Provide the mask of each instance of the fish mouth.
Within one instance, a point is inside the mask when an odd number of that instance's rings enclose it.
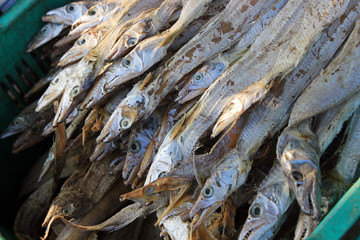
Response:
[[[44,228],[48,226],[52,219],[58,215],[61,215],[61,207],[57,206],[51,206],[46,216],[44,221],[41,226]]]
[[[243,240],[248,240],[248,239],[253,231],[255,229],[254,228],[250,229],[249,231],[247,231],[245,235],[242,239]]]
[[[97,24],[97,20],[93,21],[81,22],[83,21],[76,22],[73,24],[71,30],[68,35],[70,36],[74,35],[78,35],[82,33],[83,31],[88,29],[96,25]]]
[[[64,54],[61,58],[58,64],[58,66],[60,66],[62,67],[74,62],[81,59],[84,55],[85,56],[88,51],[72,51]]]
[[[121,78],[118,76],[112,76],[106,83],[104,86],[105,91],[110,91],[116,87],[117,85],[117,79]]]
[[[45,125],[45,129],[44,127],[42,134],[41,132],[41,136],[47,137],[45,136],[47,136],[56,130],[55,129],[52,125],[51,123],[51,121],[46,127]]]
[[[104,143],[108,143],[112,141],[114,139],[115,139],[116,136],[112,136],[111,131],[112,130],[108,130],[105,134],[100,134],[97,139],[96,138],[97,143],[103,142]]]
[[[195,215],[199,213],[201,211],[200,217],[199,218],[194,225],[195,230],[196,229],[220,206],[222,202],[220,201],[218,201],[214,203],[205,203],[201,204],[201,202],[196,203],[193,207],[190,212],[190,218],[193,219]]]
[[[12,127],[7,127],[9,128],[5,129],[5,131],[1,134],[0,139],[3,139],[16,134],[23,132],[25,129],[26,128],[16,129]]]
[[[50,104],[60,96],[64,91],[64,89],[60,90],[62,91],[57,92],[53,92],[43,96],[43,97],[40,98],[37,104],[37,106],[35,110],[36,112],[40,112],[42,110]]]
[[[296,192],[295,190],[295,194],[301,209],[305,214],[310,216],[315,219],[318,219],[320,216],[319,206],[318,201],[316,195],[317,195],[316,190],[313,189],[311,192],[308,192],[304,190],[299,190],[299,188],[298,187]],[[297,193],[300,192],[302,193]]]
[[[243,234],[242,235],[242,230],[239,237],[239,240],[258,239],[262,239],[262,237],[272,229],[273,225],[273,224],[270,223],[275,223],[276,221],[276,219],[272,219],[267,221],[262,221],[258,222],[256,219],[256,222],[251,224],[256,226],[253,226]],[[246,222],[243,228],[244,230],[246,226]],[[260,230],[264,230],[262,231],[260,233]],[[249,224],[251,223],[250,222],[248,222]]]
[[[124,167],[124,157],[122,156],[118,156],[120,157],[117,157],[111,161],[110,166],[110,174],[115,174],[122,170]]]
[[[133,182],[140,168],[140,164],[139,163],[135,163],[130,166],[126,167],[124,166],[122,174],[123,176],[125,186],[126,185],[132,184],[130,183]]]
[[[59,23],[57,24],[71,25],[72,23],[71,19],[67,19],[55,13],[51,13],[51,11],[46,15],[42,17],[42,21],[46,22]]]
[[[106,157],[108,156],[111,151],[109,151],[109,148],[106,143],[101,142],[97,144],[94,151],[90,157],[90,160],[91,162],[96,161],[100,161]]]
[[[94,100],[94,97],[90,97],[89,99],[85,99],[82,104],[81,103],[80,109],[90,109],[94,108],[94,104],[97,102]]]
[[[24,150],[36,144],[41,141],[46,137],[44,136],[34,135],[31,130],[32,129],[28,129],[22,134],[16,140],[13,144],[12,153],[15,154],[19,153],[19,152]]]
[[[28,53],[32,52],[32,51],[40,46],[44,43],[45,43],[46,40],[44,39],[35,39],[29,43],[27,47],[26,52]]]
[[[193,90],[183,90],[183,89],[179,91],[179,96],[174,100],[181,104],[185,104],[184,103],[191,100],[204,93],[205,91],[204,87],[199,89]]]
[[[106,92],[110,92],[120,85],[137,76],[137,73],[132,73],[130,72],[119,74],[118,71],[122,71],[123,67],[121,65],[118,70],[113,74],[115,75],[109,78],[104,86],[104,88]]]

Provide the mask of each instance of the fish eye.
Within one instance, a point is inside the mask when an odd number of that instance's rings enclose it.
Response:
[[[75,96],[79,93],[79,86],[75,86],[71,91],[71,93],[74,97]]]
[[[132,61],[131,57],[125,57],[122,61],[122,65],[127,68],[128,67],[131,65]]]
[[[209,186],[210,187],[205,187],[203,191],[203,193],[204,197],[209,198],[213,196],[214,195],[214,191],[213,187]]]
[[[202,82],[203,78],[203,75],[200,73],[196,73],[193,78],[193,79],[195,83],[199,83]]]
[[[136,38],[129,38],[131,39],[127,40],[127,45],[130,46],[130,47],[135,45],[137,41]]]
[[[90,9],[88,13],[88,15],[93,16],[96,14],[96,9]]]
[[[66,215],[70,215],[73,211],[74,209],[73,204],[69,204],[71,205],[68,205],[62,208],[61,211],[62,213]]]
[[[41,28],[40,33],[40,35],[43,35],[48,31],[48,27],[47,26],[43,26],[45,27]]]
[[[55,78],[51,83],[53,85],[55,85],[59,80],[59,78]]]
[[[300,172],[296,171],[293,171],[292,173],[292,177],[296,180],[294,181],[302,181],[303,180],[303,176]]]
[[[85,38],[81,38],[83,39],[79,39],[77,42],[79,46],[80,44],[80,46],[86,43],[86,39]]]
[[[250,211],[250,215],[253,217],[259,217],[262,213],[262,205],[258,203],[256,203],[251,207]]]
[[[130,118],[125,117],[121,120],[120,124],[122,129],[126,130],[127,129],[131,127],[132,121]]]
[[[159,178],[163,178],[166,174],[166,172],[164,171],[160,173],[158,177]]]
[[[141,145],[139,141],[134,141],[130,143],[129,149],[131,152],[136,153],[140,151],[141,147]]]
[[[14,123],[15,125],[19,125],[23,123],[23,119],[21,118],[17,118],[15,122]]]
[[[75,6],[72,4],[70,4],[66,6],[66,11],[69,12],[69,13],[74,11],[75,10]]]

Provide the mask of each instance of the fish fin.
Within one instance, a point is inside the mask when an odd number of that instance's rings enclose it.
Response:
[[[139,89],[139,91],[142,91],[145,87],[150,81],[152,78],[153,72],[150,72],[145,78],[142,83]]]

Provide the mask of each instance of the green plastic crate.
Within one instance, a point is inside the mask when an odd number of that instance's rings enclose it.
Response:
[[[0,133],[4,130],[13,118],[28,104],[24,101],[23,97],[26,92],[40,77],[44,76],[49,69],[49,62],[45,59],[41,59],[40,54],[36,52],[29,54],[25,53],[26,47],[32,38],[44,24],[41,20],[41,16],[48,10],[67,4],[71,0],[19,0],[10,10],[0,17]],[[15,137],[3,140],[0,140],[0,175],[3,179],[0,182],[1,195],[0,200],[0,240],[6,240],[17,239],[12,233],[12,227],[16,212],[19,206],[16,198],[26,172],[41,153],[41,149],[33,148],[26,150],[20,154],[16,155],[11,155],[11,146]],[[321,223],[314,232],[308,239],[314,240],[323,239],[335,240],[336,239],[359,239],[360,223],[360,178],[337,204]]]
[[[47,11],[67,4],[71,0],[18,0],[5,14],[0,17],[0,117],[0,133],[4,130],[15,116],[28,104],[24,100],[24,95],[34,84],[37,81],[46,74],[50,67],[50,61],[46,59],[41,59],[39,52],[35,52],[30,54],[25,53],[26,47],[33,37],[44,24],[41,20],[41,16],[45,14]],[[40,148],[33,148],[16,155],[11,154],[11,147],[13,142],[17,136],[0,141],[0,175],[2,179],[0,182],[1,195],[0,196],[0,240],[5,239],[17,239],[12,233],[12,228],[15,216],[21,201],[17,199],[17,193],[21,186],[24,177],[27,171],[32,165],[34,161],[45,150]]]

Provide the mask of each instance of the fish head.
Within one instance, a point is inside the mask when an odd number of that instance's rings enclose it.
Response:
[[[200,194],[196,202],[190,212],[190,217],[193,218],[200,213],[199,217],[194,225],[195,228],[197,228],[208,219],[208,217],[218,209],[221,205],[223,203],[226,190],[228,187],[223,181],[219,180],[219,175],[216,175],[209,178],[202,189]]]
[[[35,113],[35,109],[37,104],[38,103],[34,102],[33,103],[29,105],[16,116],[11,122],[1,135],[0,138],[5,138],[14,135],[23,131],[28,127],[32,125],[34,121],[36,121],[37,118],[41,117],[39,113]]]
[[[274,226],[282,214],[281,213],[278,205],[276,204],[277,200],[276,195],[275,197],[273,192],[263,194],[258,194],[249,209],[248,217],[243,227],[239,236],[239,239],[243,240],[254,239],[270,239],[273,235],[273,230]]]
[[[80,59],[84,56],[98,43],[99,37],[98,33],[97,33],[93,31],[87,31],[74,43],[73,47],[70,48],[61,58],[59,63],[57,64],[60,66],[64,66],[69,64]]]
[[[137,119],[141,107],[145,102],[145,98],[141,95],[131,95],[126,98],[127,101],[125,103],[121,103],[115,110],[110,117],[97,139],[97,142],[103,141],[104,142],[108,142],[120,135],[124,131],[129,130]]]
[[[225,65],[220,63],[211,63],[211,62],[206,64],[202,67],[196,72],[190,76],[190,80],[186,84],[179,92],[179,97],[175,100],[182,104],[204,93],[208,87],[212,84],[225,69]]]
[[[286,160],[281,162],[284,175],[286,176],[289,184],[294,193],[302,211],[308,215],[312,216],[314,218],[319,218],[320,216],[321,195],[320,186],[320,171],[318,167],[309,159],[303,159],[291,160],[289,161],[285,159],[296,159],[296,155],[295,151],[285,151],[282,157]]]
[[[60,97],[62,93],[63,93],[67,83],[67,74],[68,74],[66,69],[64,69],[58,73],[50,83],[50,84],[46,90],[40,98],[37,104],[35,111],[38,112],[40,111],[50,104],[56,99]]]
[[[95,79],[93,76],[93,72],[94,62],[89,61],[84,57],[79,63],[73,65],[75,70],[71,73],[70,77],[68,77],[68,82],[66,86],[62,96],[54,119],[53,124],[55,126],[59,123],[65,120],[68,116],[84,99],[89,90],[92,86]]]
[[[70,3],[62,7],[58,8],[52,10],[47,12],[45,16],[42,17],[42,20],[48,22],[59,23],[61,24],[70,25],[83,15],[92,5],[92,4],[85,2],[73,2],[75,3]]]
[[[80,33],[89,28],[93,27],[100,22],[105,15],[105,7],[101,4],[97,4],[88,9],[86,13],[76,20],[72,25],[71,30],[68,35],[72,35]]]
[[[134,179],[137,175],[137,173],[140,167],[141,162],[153,135],[148,131],[145,129],[141,131],[133,134],[131,134],[131,135],[128,147],[128,149],[122,175],[124,179],[124,183],[126,184],[130,184]]]
[[[53,201],[42,225],[42,227],[46,227],[49,223],[53,222],[51,220],[57,216],[62,216],[68,219],[76,218],[82,215],[82,213],[86,212],[91,209],[91,204],[88,203],[92,202],[86,198],[84,193],[78,190],[76,191],[61,192]]]
[[[128,53],[134,47],[147,36],[150,29],[150,27],[147,21],[140,21],[131,26],[128,30],[125,31],[110,51],[107,58],[108,61],[114,61]]]
[[[7,137],[11,136],[24,131],[26,128],[26,124],[24,116],[17,116],[4,131],[1,135],[2,140],[3,139]]]
[[[27,48],[26,52],[30,52],[49,41],[50,40],[59,34],[65,27],[65,25],[56,23],[50,23],[46,24],[40,29],[38,33],[34,38],[29,44],[27,47]]]
[[[43,121],[40,120],[39,122],[35,122],[32,126],[28,128],[17,138],[13,144],[12,151],[13,155],[21,151],[30,147],[44,139],[45,137],[42,135],[43,129],[46,126]]]
[[[239,113],[243,112],[244,106],[243,102],[238,98],[234,97],[234,98],[230,100],[228,104],[225,107],[221,115],[217,121],[213,129],[211,137],[214,138],[237,119],[239,115]]]
[[[139,75],[139,73],[142,73],[144,68],[144,62],[143,60],[145,56],[142,54],[138,54],[138,52],[133,50],[133,51],[128,54],[112,66],[112,67],[116,67],[116,70],[112,76],[108,78],[107,82],[105,85],[105,90],[107,90],[112,89],[121,84]]]

